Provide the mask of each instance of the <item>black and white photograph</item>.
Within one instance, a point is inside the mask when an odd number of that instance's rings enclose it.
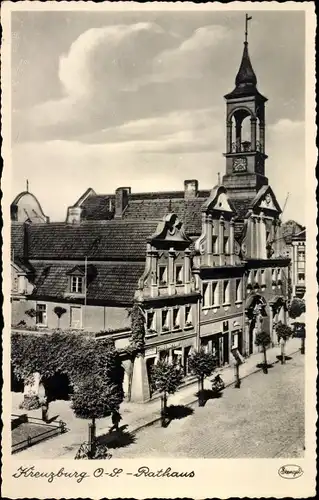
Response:
[[[207,481],[206,497],[212,494],[209,477],[200,480],[199,459],[213,459],[230,467],[223,480],[230,496],[267,496],[269,490],[237,489],[229,476],[234,459],[244,459],[262,473],[254,458],[273,467],[269,480],[279,484],[273,496],[314,495],[315,485],[316,273],[315,137],[314,48],[315,21],[313,3],[232,2],[224,5],[153,3],[72,2],[7,2],[4,19],[2,132],[4,168],[2,177],[4,336],[7,347],[3,370],[7,415],[8,458],[17,489],[29,484],[38,498],[49,488],[68,478],[67,498],[79,495],[92,482],[79,471],[113,470],[117,482],[149,478],[149,487],[158,488],[166,480],[163,496],[174,497],[183,480],[186,493],[192,482]],[[238,468],[235,483],[245,473]]]

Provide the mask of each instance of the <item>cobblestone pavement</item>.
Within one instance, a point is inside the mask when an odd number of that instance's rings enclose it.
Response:
[[[240,390],[233,387],[226,388],[221,398],[208,401],[205,407],[194,407],[194,413],[180,420],[173,420],[167,428],[162,428],[157,425],[142,430],[137,434],[135,443],[128,446],[111,450],[114,458],[144,457],[209,458],[248,458],[303,457],[304,435],[304,356],[297,352],[285,365],[276,364],[269,369],[268,376],[259,371],[243,381]]]

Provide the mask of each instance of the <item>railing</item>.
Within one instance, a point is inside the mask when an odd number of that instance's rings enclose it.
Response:
[[[26,419],[24,415],[19,415],[11,414],[12,419],[19,419],[21,425],[24,424],[42,426],[46,428],[46,430],[37,434],[33,436],[29,435],[24,439],[17,443],[12,443],[12,452],[13,454],[28,448],[38,443],[55,436],[67,432],[68,430],[66,426],[66,423],[61,420],[57,423],[49,424],[44,423],[40,418],[32,417],[26,417]]]
[[[231,151],[232,153],[239,152],[254,152],[256,151],[261,152],[262,150],[262,146],[260,142],[261,141],[256,141],[256,146],[254,150],[252,147],[252,143],[249,141],[244,141],[242,142],[233,142],[231,145]]]

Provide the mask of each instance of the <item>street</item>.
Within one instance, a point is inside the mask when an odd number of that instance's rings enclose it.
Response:
[[[206,401],[206,407],[194,407],[194,413],[180,420],[172,420],[167,428],[161,428],[157,425],[143,429],[136,436],[136,441],[132,444],[110,450],[115,458],[146,457],[161,458],[165,457],[184,458],[252,458],[299,457],[303,456],[304,436],[304,357],[298,352],[284,365],[277,363],[269,369],[268,375],[258,372],[243,380],[240,390],[232,387],[226,389],[220,398]]]

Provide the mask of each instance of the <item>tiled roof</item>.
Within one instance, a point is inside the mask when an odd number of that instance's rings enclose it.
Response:
[[[252,203],[254,199],[255,198],[231,198],[231,203],[235,210],[236,214],[239,219],[244,219],[249,209],[252,208]]]
[[[206,198],[197,198],[190,200],[173,198],[173,199],[136,200],[130,201],[123,214],[123,220],[144,220],[161,219],[170,212],[175,213],[184,224],[185,230],[187,234],[196,235],[201,233],[202,226],[201,221],[201,208]]]
[[[109,220],[113,218],[114,212],[114,195],[91,195],[82,202],[81,206],[82,210],[81,217],[84,220]]]
[[[60,260],[83,260],[87,258],[93,260],[145,260],[147,240],[156,230],[159,221],[144,222],[138,221],[120,221],[115,220],[100,222],[83,222],[79,224],[53,223],[45,224],[35,224],[28,226],[28,255],[29,259],[43,260],[47,259]]]
[[[131,262],[109,263],[102,263],[94,264],[95,271],[92,279],[88,282],[87,297],[88,302],[98,301],[107,304],[122,305],[131,304],[138,282],[144,271],[144,263],[136,262]],[[37,298],[43,297],[55,299],[62,299],[68,291],[69,279],[69,272],[74,268],[73,264],[39,262],[33,264],[35,269],[35,278],[34,282],[35,286],[32,297]]]

